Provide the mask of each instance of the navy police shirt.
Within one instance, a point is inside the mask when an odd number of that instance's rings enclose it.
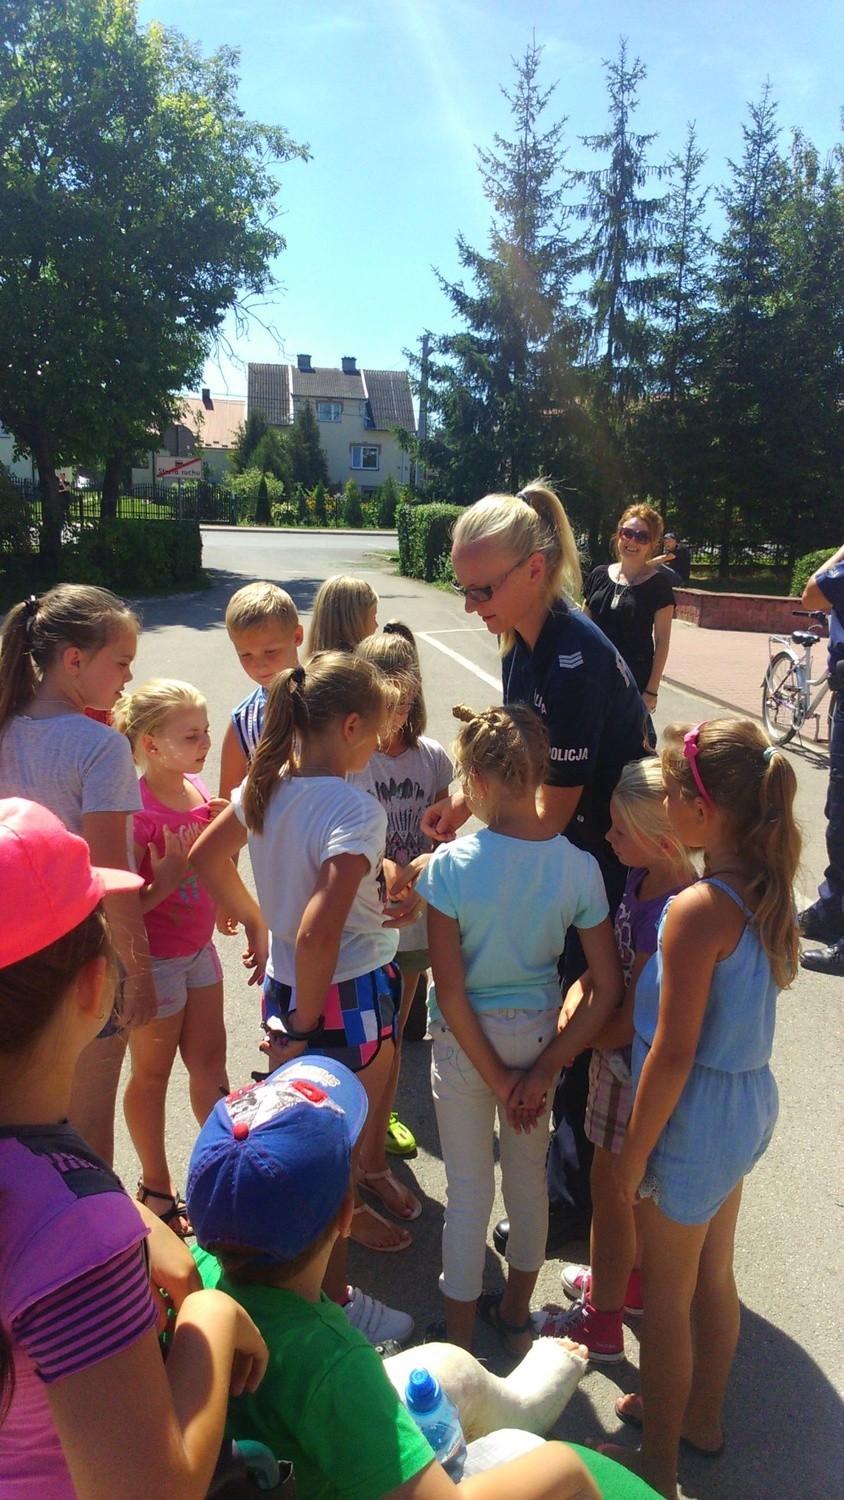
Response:
[[[832,607],[829,624],[829,646],[828,651],[830,672],[835,672],[837,663],[844,658],[844,564],[840,563],[817,574],[814,580]]]
[[[613,858],[604,838],[611,823],[609,802],[623,766],[649,752],[649,718],[643,701],[623,658],[592,621],[560,600],[553,605],[532,651],[517,634],[515,647],[503,659],[504,704],[525,703],[539,715],[550,735],[551,761],[548,784],[557,787],[584,787],[576,814],[565,833],[572,843],[596,855],[602,867]]]

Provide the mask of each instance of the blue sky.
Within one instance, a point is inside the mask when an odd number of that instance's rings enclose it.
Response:
[[[440,333],[451,327],[451,309],[431,268],[452,279],[459,272],[454,240],[459,230],[477,247],[486,241],[490,218],[476,166],[475,147],[509,131],[509,110],[498,86],[513,81],[512,57],[521,55],[533,32],[544,47],[542,81],[558,85],[546,118],[568,116],[569,166],[588,165],[590,158],[577,137],[605,129],[606,105],[602,60],[615,56],[621,34],[647,67],[635,128],[659,132],[652,159],[682,148],[687,121],[696,120],[701,146],[708,152],[707,181],[724,182],[727,158],[739,158],[747,103],[769,78],[785,134],[796,125],[824,152],[840,139],[839,116],[844,97],[839,68],[844,40],[844,6],[834,0],[637,0],[418,0],[139,0],[140,23],[155,19],[180,30],[208,52],[225,43],[241,50],[241,102],[249,117],[283,125],[295,139],[308,143],[314,159],[281,169],[280,228],[288,243],[276,266],[280,285],[261,314],[282,342],[255,324],[243,338],[226,329],[240,364],[226,355],[208,365],[205,382],[218,394],[244,394],[246,359],[273,361],[308,351],[316,364],[336,365],[348,353],[372,368],[401,368],[404,348],[417,344],[424,327]]]

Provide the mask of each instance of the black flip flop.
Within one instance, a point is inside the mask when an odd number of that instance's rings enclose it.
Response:
[[[701,1447],[682,1435],[680,1441],[681,1446],[698,1458],[713,1460],[720,1458],[723,1454],[725,1447],[725,1438],[717,1449],[708,1449]],[[622,1409],[621,1403],[625,1397],[619,1396],[614,1405],[615,1414],[624,1423],[641,1431],[643,1424],[642,1418],[638,1414]]]
[[[504,1350],[514,1358],[520,1357],[508,1341],[510,1338],[534,1332],[531,1316],[521,1325],[514,1325],[501,1318],[500,1307],[503,1296],[502,1292],[483,1291],[477,1299],[477,1313],[481,1320],[495,1331]]]

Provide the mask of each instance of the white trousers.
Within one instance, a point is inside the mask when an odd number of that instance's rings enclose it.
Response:
[[[544,1262],[548,1223],[548,1204],[545,1170],[553,1089],[549,1091],[548,1108],[533,1131],[519,1135],[508,1124],[505,1111],[443,1021],[432,1024],[432,1088],[447,1184],[447,1199],[442,1243],[443,1265],[439,1286],[444,1295],[458,1301],[473,1301],[482,1289],[487,1233],[494,1200],[494,1130],[497,1115],[503,1198],[510,1224],[506,1259],[515,1270],[537,1272]],[[505,1067],[529,1069],[555,1034],[559,1007],[544,1011],[507,1010],[477,1012],[484,1033]]]

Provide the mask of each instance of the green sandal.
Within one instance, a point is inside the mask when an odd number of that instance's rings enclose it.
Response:
[[[399,1120],[397,1112],[393,1111],[390,1116],[387,1132],[385,1146],[387,1152],[398,1157],[409,1158],[415,1157],[417,1153],[417,1143],[411,1131]]]

